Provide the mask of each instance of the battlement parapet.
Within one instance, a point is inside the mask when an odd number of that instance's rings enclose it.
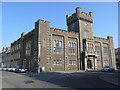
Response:
[[[73,13],[71,16],[67,15],[66,14],[67,21],[67,25],[69,25],[79,19],[87,21],[91,23],[93,23],[92,12],[89,12],[89,14],[84,12],[81,12],[81,8],[79,7],[76,8],[76,13]]]
[[[82,20],[86,20],[92,23],[93,21],[92,16],[90,14],[83,12],[81,12],[81,14],[79,18],[84,19]]]
[[[41,22],[42,23],[50,23],[50,21],[45,21],[41,19],[37,20],[35,23]]]
[[[35,29],[38,28],[39,24],[39,23],[44,24],[50,24],[50,22],[49,21],[45,21],[41,19],[40,19],[36,21],[35,24]]]
[[[50,27],[50,30],[54,30],[54,28]]]
[[[107,36],[107,39],[113,39],[113,37],[111,36]]]
[[[70,32],[66,30],[62,30],[57,28],[52,28],[51,26],[50,30],[55,31],[62,33],[73,34],[77,34],[77,32]]]
[[[54,31],[58,31],[61,32],[61,29],[55,28]]]
[[[65,32],[69,33],[68,32],[67,30],[63,30],[61,31],[67,33]]]
[[[102,40],[107,40],[109,39],[98,37],[94,37],[94,38]]]

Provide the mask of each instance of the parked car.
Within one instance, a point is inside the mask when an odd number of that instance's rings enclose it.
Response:
[[[9,66],[8,71],[11,71],[12,69],[12,67],[10,67]]]
[[[120,69],[120,66],[118,66],[118,69]]]
[[[104,69],[103,67],[101,71],[104,72],[114,72],[114,70],[113,66],[105,66]]]
[[[7,67],[5,66],[3,66],[2,71],[6,71],[7,69]]]
[[[21,66],[17,66],[15,70],[15,72],[19,73],[22,72],[26,72],[28,70],[26,69]]]
[[[11,71],[15,72],[16,68],[16,66],[12,66],[12,67]]]
[[[9,71],[9,68],[11,68],[9,65],[6,70],[7,71]]]

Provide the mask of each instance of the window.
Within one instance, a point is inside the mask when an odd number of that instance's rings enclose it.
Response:
[[[101,64],[100,60],[97,60],[97,64]]]
[[[26,56],[30,56],[31,52],[31,41],[27,41],[29,42],[26,42]]]
[[[19,50],[20,48],[20,42],[19,44]]]
[[[108,60],[104,60],[104,64],[109,64],[109,61]]]
[[[17,43],[17,45],[17,51],[19,48]]]
[[[69,65],[76,65],[76,60],[69,60]]]
[[[89,31],[88,30],[84,30],[84,32],[85,38],[89,38]]]
[[[76,43],[74,42],[69,42],[69,54],[75,54],[76,52]]]
[[[105,56],[109,55],[107,53],[107,47],[103,47],[103,52],[104,56]]]
[[[16,46],[14,46],[14,51],[16,51]]]
[[[93,53],[93,44],[89,43],[87,43],[87,51],[91,53],[92,51]]]
[[[96,51],[98,56],[100,56],[100,47],[99,46],[95,46],[95,51]]]
[[[15,51],[15,47],[13,45],[13,53]]]
[[[20,51],[18,54],[18,58],[20,58]]]
[[[62,41],[59,41],[59,47],[62,47]]]
[[[54,65],[62,65],[62,60],[54,60]]]
[[[54,52],[54,53],[61,54],[62,52],[62,41],[56,40],[54,40],[54,50],[53,48]]]
[[[56,47],[56,40],[54,40],[54,47]]]
[[[120,55],[120,49],[118,49],[118,55]]]

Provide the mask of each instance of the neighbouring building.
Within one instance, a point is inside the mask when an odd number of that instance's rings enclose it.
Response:
[[[2,67],[2,51],[0,51],[0,67]]]
[[[115,51],[116,62],[117,68],[119,66],[120,68],[120,48],[116,48]]]
[[[3,47],[2,52],[2,66],[10,66],[11,64],[11,51],[10,53],[11,47],[9,45],[8,47],[4,48],[6,47]]]
[[[11,44],[11,64],[14,65],[22,65],[30,71],[37,71],[38,65],[38,63],[40,63],[40,67],[44,67],[46,72],[47,71],[74,70],[99,70],[105,66],[108,65],[112,65],[115,69],[116,67],[115,53],[114,50],[113,37],[109,36],[105,39],[106,38],[94,37],[93,34],[93,28],[92,30],[93,19],[92,12],[86,13],[81,11],[81,8],[77,7],[76,12],[71,15],[72,16],[67,15],[66,18],[67,22],[68,30],[63,30],[50,27],[50,23],[49,21],[39,20],[35,22],[35,28],[31,31],[29,33],[25,34],[25,32],[22,33],[20,38],[12,43]]]

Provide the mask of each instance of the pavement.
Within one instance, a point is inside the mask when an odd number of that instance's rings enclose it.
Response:
[[[110,82],[114,82],[119,78],[116,78],[118,73],[116,72],[107,72],[93,71],[71,71],[63,72],[65,71],[49,72],[42,72],[38,74],[39,73],[17,73],[5,71],[3,71],[2,74],[2,87],[5,88],[118,88],[118,86]],[[111,77],[113,80],[114,81],[110,81]],[[106,78],[107,76],[107,80]]]

